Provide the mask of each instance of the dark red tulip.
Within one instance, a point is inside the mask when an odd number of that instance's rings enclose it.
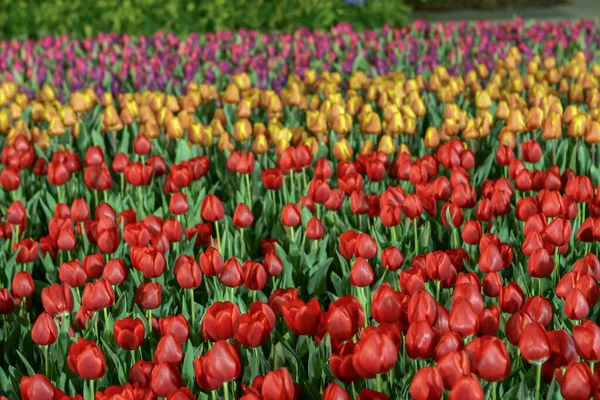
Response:
[[[124,282],[128,275],[128,271],[126,266],[123,260],[119,258],[115,258],[117,259],[112,259],[107,262],[103,271],[102,277],[108,281],[112,285],[119,285]]]
[[[384,283],[377,289],[373,295],[372,304],[372,314],[374,319],[379,323],[386,322],[394,322],[400,319],[403,309],[402,311],[403,306],[407,308],[409,298],[406,294],[395,291],[388,283]]]
[[[572,329],[573,337],[577,354],[585,360],[595,362],[600,361],[600,327],[595,323],[590,320],[586,320],[579,325],[575,325]]]
[[[320,179],[316,178],[311,180],[308,186],[308,195],[314,203],[322,204],[326,203],[329,198],[331,193],[331,189],[329,183],[325,180]]]
[[[38,242],[34,241],[29,237],[14,244],[14,249],[17,253],[16,261],[20,263],[28,263],[33,262],[37,258],[39,247]]]
[[[364,325],[365,318],[364,311],[359,301],[352,295],[339,297],[336,301],[331,303],[326,318],[326,328],[332,340],[343,341],[351,339],[358,331],[358,329]]]
[[[152,371],[154,367],[154,363],[149,361],[141,360],[137,360],[133,366],[130,369],[128,373],[128,378],[130,383],[136,385],[136,384],[140,387],[149,387],[151,376]]]
[[[586,318],[590,312],[590,308],[586,298],[584,294],[577,288],[575,288],[569,292],[565,299],[564,308],[564,313],[566,317],[572,320],[580,320]]]
[[[503,286],[502,277],[496,272],[490,272],[485,275],[482,283],[483,289],[484,294],[489,297],[498,297]]]
[[[482,235],[482,230],[481,225],[478,221],[474,220],[468,220],[465,224],[461,232],[461,236],[464,242],[471,245],[475,245],[479,243]]]
[[[155,395],[161,397],[167,397],[180,388],[182,383],[181,374],[175,365],[168,362],[161,362],[155,366],[151,374],[150,381],[150,388]]]
[[[330,383],[325,389],[323,393],[322,400],[350,400],[350,397],[346,391],[339,385],[335,383]]]
[[[187,196],[182,192],[175,192],[171,197],[169,205],[169,209],[172,214],[176,215],[180,215],[185,214],[188,210],[189,205],[188,204]]]
[[[263,400],[293,400],[297,399],[296,393],[297,389],[287,369],[284,368],[268,372],[265,376],[261,392]]]
[[[223,268],[220,275],[220,280],[222,284],[228,287],[232,287],[232,288],[241,286],[244,282],[244,277],[242,271],[241,265],[235,256],[225,261]]]
[[[322,222],[316,217],[312,217],[307,224],[306,229],[306,237],[310,240],[318,240],[325,236],[325,229]]]
[[[145,333],[144,325],[141,319],[137,318],[134,319],[130,318],[123,318],[114,322],[114,334],[115,340],[120,347],[129,351],[137,349],[143,342]]]
[[[527,162],[533,163],[537,163],[541,159],[542,155],[542,149],[539,143],[535,140],[523,141],[522,146],[523,160]]]
[[[269,317],[262,312],[251,314],[245,314],[241,315],[239,328],[236,334],[236,340],[246,347],[259,347],[266,341],[270,334],[273,327],[273,325],[269,319]]]
[[[510,147],[506,145],[500,145],[496,151],[495,155],[495,159],[496,163],[500,165],[505,167],[509,165],[514,158],[514,153],[511,147]]]
[[[249,290],[262,290],[265,286],[268,278],[267,271],[264,265],[254,261],[248,260],[244,262],[242,268],[242,272],[244,279],[244,283]]]
[[[159,320],[159,327],[161,335],[172,335],[181,345],[187,341],[189,334],[189,327],[187,319],[181,314],[176,315],[170,315],[166,317]]]
[[[485,273],[492,272],[498,272],[503,269],[504,265],[502,260],[502,256],[499,249],[496,245],[492,244],[493,245],[489,245],[482,249],[480,244],[480,249],[481,253],[480,257],[478,261],[478,265],[481,271]]]
[[[43,289],[41,294],[43,307],[45,311],[49,313],[51,316],[55,317],[72,312],[74,305],[74,301],[70,286],[66,285],[62,286],[58,284],[52,284],[52,285]]]
[[[480,382],[478,378],[474,374],[470,374],[462,377],[456,382],[449,395],[448,400],[460,400],[464,399],[477,400],[484,400],[485,398],[483,390]]]
[[[33,325],[31,333],[32,339],[36,344],[44,346],[56,342],[58,335],[58,328],[56,323],[50,314],[43,312],[38,317]]]
[[[523,330],[518,344],[522,357],[530,363],[540,364],[546,361],[551,356],[550,342],[545,328],[540,324],[536,322],[530,322]]]
[[[12,291],[15,296],[19,298],[27,298],[33,295],[35,288],[33,279],[31,275],[28,271],[19,271],[14,275],[12,282]]]
[[[40,374],[36,374],[32,376],[22,376],[19,387],[22,400],[54,400],[56,391],[50,380],[45,376]]]
[[[209,277],[216,276],[220,274],[223,268],[223,260],[221,255],[217,249],[211,246],[209,246],[205,251],[200,254],[199,262],[201,270],[203,274]]]
[[[166,362],[170,363],[174,365],[178,365],[182,362],[183,358],[183,353],[182,348],[180,343],[174,336],[170,334],[166,334],[161,338],[156,347],[156,351],[154,357],[154,362],[157,363]]]
[[[355,343],[351,341],[348,341],[340,346],[339,350],[331,355],[329,362],[330,367],[332,372],[337,379],[343,382],[354,382],[359,380],[362,378],[355,369],[352,361],[354,353]]]
[[[518,311],[509,317],[506,323],[505,328],[505,333],[508,340],[513,345],[517,346],[522,335],[524,328],[530,323],[534,322],[533,318],[523,311]]]
[[[406,352],[409,357],[413,359],[427,359],[432,357],[436,342],[436,334],[426,320],[419,320],[411,323],[406,334],[405,344],[406,348]]]
[[[580,400],[589,399],[591,396],[594,384],[594,379],[587,363],[581,362],[579,363],[575,363],[567,366],[561,381],[560,379],[561,394],[565,400]]]
[[[443,225],[448,228],[453,229],[461,227],[463,223],[463,210],[455,204],[451,203],[444,203],[441,210],[441,217]]]
[[[419,197],[415,194],[407,194],[402,204],[402,212],[409,218],[414,219],[419,218],[422,214],[423,210],[423,206],[421,201]]]
[[[277,190],[281,188],[283,184],[283,175],[282,171],[278,168],[268,168],[263,171],[261,177],[262,182],[266,189],[271,190]]]
[[[434,349],[433,357],[436,362],[438,362],[445,356],[450,353],[459,351],[463,349],[464,343],[462,337],[458,334],[454,332],[448,331],[441,335]]]
[[[409,392],[413,399],[418,400],[439,400],[442,398],[444,390],[442,377],[435,367],[426,367],[418,370],[412,380],[410,385]]]
[[[287,289],[277,289],[270,295],[268,303],[277,317],[283,316],[283,305],[290,303],[298,299],[298,292],[296,288],[291,288]]]
[[[267,272],[271,276],[276,276],[280,275],[283,269],[283,265],[280,259],[276,253],[268,253],[265,257],[263,265]]]
[[[213,341],[226,340],[234,337],[239,328],[240,320],[240,312],[239,307],[235,304],[228,301],[224,302],[216,302],[208,308],[202,322],[202,335],[207,340]]]
[[[233,223],[235,227],[244,229],[248,227],[253,223],[254,217],[251,211],[247,205],[243,203],[239,203],[236,207],[233,216]]]
[[[391,271],[395,271],[401,268],[404,261],[404,257],[401,251],[396,247],[389,247],[382,250],[381,257],[381,263],[383,267],[388,269]]]
[[[289,227],[294,227],[298,225],[301,221],[301,216],[299,208],[293,203],[287,203],[283,208],[281,216],[281,221],[284,226]]]
[[[223,205],[220,199],[216,195],[208,194],[203,200],[201,206],[201,215],[204,220],[210,222],[214,222],[218,221],[222,219],[224,215],[224,210]]]
[[[370,235],[365,233],[362,233],[357,236],[356,243],[356,254],[358,257],[362,257],[367,259],[376,257],[377,251],[377,245],[374,239]]]
[[[200,286],[202,282],[202,273],[199,266],[192,256],[180,255],[175,262],[173,272],[179,285],[185,289],[194,289]]]
[[[106,362],[101,349],[93,341],[80,338],[70,346],[67,357],[67,364],[73,373],[85,379],[93,380],[101,378],[104,374],[106,370]]]
[[[396,345],[388,335],[373,332],[373,333],[361,339],[356,345],[353,358],[353,365],[359,375],[365,378],[372,378],[379,374],[383,374],[387,372],[393,367],[397,360],[398,353],[398,349]]]
[[[539,295],[528,298],[522,308],[522,311],[526,312],[532,319],[540,324],[546,328],[551,321],[553,315],[552,306],[548,300],[543,296]]]
[[[372,390],[368,388],[364,388],[359,394],[357,398],[357,400],[389,400],[388,396],[385,393],[381,392],[377,392]]]
[[[96,279],[102,276],[105,267],[105,263],[102,254],[96,253],[97,254],[87,255],[84,257],[83,266],[87,276],[91,279]]]
[[[76,326],[81,330],[85,329],[89,321],[93,318],[94,314],[94,312],[86,310],[85,307],[81,306],[77,312],[76,314],[75,321]]]
[[[86,284],[82,294],[82,304],[88,311],[97,311],[113,305],[115,301],[115,293],[110,283],[104,279],[100,279],[100,280]]]
[[[350,230],[341,234],[339,238],[339,250],[343,257],[347,259],[351,259],[356,253],[356,244],[359,234],[354,231]]]
[[[479,329],[477,334],[480,336],[491,335],[495,335],[499,329],[500,323],[500,311],[496,305],[491,305],[491,306],[482,310],[479,315]]]
[[[506,378],[510,372],[510,359],[504,343],[499,338],[492,336],[483,336],[475,339],[466,346],[465,350],[472,362],[472,372],[476,372],[481,378],[489,382],[497,382]]]
[[[504,312],[509,313],[514,313],[518,311],[522,306],[524,302],[524,295],[522,290],[519,285],[515,282],[510,282],[500,291],[499,302],[500,309]]]
[[[401,269],[399,278],[401,290],[405,293],[411,295],[419,291],[424,289],[427,277],[425,271],[415,266],[402,271]]]
[[[354,262],[351,268],[350,275],[350,283],[354,286],[359,287],[363,287],[370,286],[373,282],[375,278],[374,273],[372,268],[366,259],[362,257],[358,257]]]
[[[408,305],[408,320],[411,324],[420,320],[426,320],[430,326],[435,322],[437,315],[437,305],[435,300],[425,289],[417,292],[412,295]]]
[[[135,303],[142,308],[148,310],[156,309],[160,306],[161,302],[162,289],[160,283],[146,282],[142,282],[136,290],[135,297]]]
[[[14,200],[6,211],[6,221],[13,225],[21,225],[26,223],[27,217],[26,211],[23,205],[19,200]]]
[[[464,337],[472,336],[476,334],[479,328],[479,322],[478,315],[469,302],[464,298],[460,298],[453,302],[449,318],[450,329]]]
[[[443,383],[445,390],[450,390],[454,387],[456,383],[461,377],[470,375],[471,367],[470,361],[467,355],[462,351],[454,351],[445,355],[445,356],[438,360],[436,368],[442,378]]]
[[[425,260],[425,264],[427,275],[431,280],[438,281],[442,281],[446,279],[451,276],[456,269],[447,253],[443,251],[435,251],[430,253],[426,254]]]
[[[298,335],[303,335],[312,336],[315,332],[319,324],[321,317],[321,307],[317,299],[313,298],[307,303],[297,299],[282,305],[282,313],[289,328]]]

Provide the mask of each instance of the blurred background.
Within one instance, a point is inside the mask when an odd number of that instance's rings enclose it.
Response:
[[[101,32],[127,33],[133,35],[150,35],[161,30],[182,35],[190,33],[243,28],[270,31],[274,30],[291,31],[304,27],[315,29],[326,29],[341,22],[351,23],[356,29],[378,28],[386,24],[400,26],[410,23],[413,19],[438,20],[511,19],[517,16],[545,19],[590,18],[600,16],[600,0],[195,0],[172,0],[166,1],[144,0],[0,0],[0,39],[40,37],[49,34],[57,35],[68,34],[77,37],[94,36]]]

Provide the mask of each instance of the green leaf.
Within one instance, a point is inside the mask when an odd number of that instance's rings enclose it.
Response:
[[[333,261],[333,258],[327,258],[324,262],[320,262],[313,270],[309,276],[307,289],[310,296],[318,296],[321,294],[325,293],[327,289],[326,280],[329,271],[329,267]]]
[[[178,163],[182,161],[188,160],[194,157],[194,155],[192,151],[192,149],[185,140],[178,140],[177,145],[175,157],[175,163]]]
[[[35,375],[35,371],[25,356],[18,350],[16,350],[16,352],[22,361],[26,368],[28,375],[31,376]]]

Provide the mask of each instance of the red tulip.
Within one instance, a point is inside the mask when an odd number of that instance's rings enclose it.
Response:
[[[503,286],[502,279],[500,275],[496,272],[490,272],[485,275],[482,283],[483,287],[483,291],[486,296],[491,297],[498,297]]]
[[[28,263],[33,262],[37,258],[39,247],[38,242],[34,241],[29,237],[14,244],[14,249],[17,254],[16,261],[20,263]]]
[[[339,297],[335,302],[330,304],[326,319],[326,328],[332,340],[341,341],[345,341],[350,339],[357,333],[359,328],[363,326],[365,320],[364,311],[359,301],[352,295]]]
[[[570,364],[566,369],[560,382],[561,394],[565,400],[581,400],[588,399],[591,397],[594,384],[594,379],[587,363],[582,362],[578,363]]]
[[[224,210],[223,205],[221,201],[216,195],[208,194],[203,200],[201,206],[201,215],[204,220],[210,222],[214,222],[218,221],[222,219],[224,215]]]
[[[240,312],[239,307],[235,304],[228,301],[224,302],[216,302],[208,308],[202,322],[202,334],[205,339],[212,341],[227,340],[235,336],[239,328],[240,322]]]
[[[284,206],[281,216],[281,221],[284,226],[289,227],[294,227],[298,225],[301,221],[301,216],[299,208],[293,203],[289,203]]]
[[[356,255],[356,245],[357,239],[359,235],[357,232],[350,230],[341,234],[339,238],[339,250],[343,257],[347,259],[351,259],[352,257]]]
[[[499,303],[500,307],[503,312],[512,313],[510,314],[517,312],[521,308],[524,301],[524,295],[522,290],[516,282],[509,282],[500,292]]]
[[[585,360],[595,362],[600,361],[600,327],[589,319],[579,325],[575,325],[572,329],[575,346],[578,355]]]
[[[566,297],[564,305],[564,313],[566,317],[572,320],[580,320],[585,318],[588,316],[590,309],[589,305],[585,296],[578,288],[573,288]]]
[[[450,353],[449,353],[440,359],[435,367],[440,374],[445,389],[450,390],[454,387],[458,380],[464,376],[469,376],[471,369],[470,361],[466,354],[462,351],[455,351]]]
[[[417,267],[412,267],[405,270],[401,270],[399,278],[401,290],[411,296],[415,293],[425,288],[425,282],[427,278],[426,274],[424,270]]]
[[[477,334],[480,336],[491,335],[495,335],[499,329],[500,321],[500,311],[496,305],[491,305],[491,306],[482,310],[479,315],[479,329]]]
[[[372,378],[379,374],[383,374],[387,372],[393,367],[396,362],[398,354],[398,348],[389,336],[375,332],[363,338],[356,344],[353,360],[353,365],[359,375],[365,378]]]
[[[364,388],[359,394],[357,398],[357,400],[389,400],[388,396],[385,393],[381,392],[377,392],[372,390],[368,388]]]
[[[220,274],[223,268],[223,260],[221,255],[217,249],[211,246],[204,251],[204,252],[200,254],[199,262],[201,270],[203,274],[209,277],[216,276]]]
[[[160,340],[157,345],[156,350],[154,357],[154,362],[158,364],[164,362],[170,363],[174,365],[178,365],[182,362],[183,358],[183,353],[181,345],[179,341],[172,335],[166,333]]]
[[[42,312],[38,317],[33,325],[31,333],[32,339],[36,344],[44,346],[51,344],[55,342],[58,336],[58,330],[57,325],[51,315],[46,312]]]
[[[478,315],[468,301],[464,298],[460,298],[453,302],[449,318],[450,329],[464,337],[475,335],[479,328],[479,322]]]
[[[102,277],[108,281],[112,285],[119,285],[123,283],[127,277],[128,273],[127,269],[123,260],[119,258],[115,258],[117,259],[112,259],[107,262],[105,267],[103,271]]]
[[[524,359],[531,363],[540,364],[546,361],[551,356],[550,342],[545,328],[540,324],[536,322],[531,322],[523,330],[518,346]]]
[[[241,228],[245,228],[251,225],[254,219],[254,217],[250,209],[243,203],[239,203],[234,211],[233,220],[234,226]]]
[[[73,295],[69,286],[67,285],[62,286],[58,284],[52,284],[52,285],[43,289],[41,296],[44,310],[54,317],[70,313],[72,312],[74,305]]]
[[[244,278],[244,283],[249,290],[262,290],[266,284],[268,278],[267,271],[264,265],[254,261],[248,260],[244,262],[242,269],[242,273]]]
[[[427,359],[432,357],[436,342],[436,334],[426,320],[419,320],[411,323],[406,334],[405,343],[407,355],[413,359]]]
[[[244,282],[241,265],[235,256],[234,256],[224,262],[223,268],[220,274],[220,280],[222,284],[228,287],[232,287],[232,288],[241,286]]]
[[[322,400],[350,400],[350,397],[346,391],[342,387],[335,383],[331,383],[325,389],[323,393]]]
[[[382,250],[381,257],[381,263],[383,267],[388,269],[391,271],[395,271],[401,268],[404,261],[404,257],[400,250],[396,247],[389,247]]]
[[[199,266],[192,256],[180,255],[175,262],[173,272],[179,285],[185,289],[194,289],[200,286],[202,282],[202,273]]]
[[[312,217],[307,224],[306,229],[306,237],[310,240],[317,240],[322,238],[325,234],[325,229],[321,221],[316,217]]]
[[[172,335],[181,345],[187,341],[189,334],[189,327],[187,319],[181,314],[176,315],[170,315],[166,317],[159,320],[159,328],[161,335]]]
[[[447,331],[441,335],[434,349],[433,356],[434,360],[438,362],[445,356],[450,353],[462,350],[464,346],[463,340],[461,336],[455,332]]]
[[[374,239],[369,235],[365,233],[362,233],[357,236],[356,241],[356,256],[361,257],[368,259],[373,258],[377,255],[377,245]]]
[[[267,316],[262,311],[254,314],[245,314],[241,315],[239,328],[236,334],[236,338],[244,347],[259,347],[266,341],[270,334],[273,327]]]
[[[40,374],[36,374],[32,376],[22,376],[20,383],[20,394],[22,400],[55,400],[55,388],[46,376]]]
[[[319,324],[321,317],[321,307],[317,299],[313,298],[307,304],[298,299],[282,305],[282,313],[289,328],[298,335],[303,335],[312,336],[315,332]]]
[[[262,390],[261,392],[263,400],[294,400],[298,398],[296,394],[297,389],[287,369],[284,368],[268,372],[265,377],[262,386]]]
[[[456,383],[452,389],[448,398],[448,400],[460,400],[464,399],[477,400],[484,400],[485,398],[483,390],[481,384],[478,379],[474,374],[470,374],[460,378]]]
[[[411,382],[409,390],[411,396],[416,400],[440,400],[443,395],[443,382],[440,373],[433,367],[426,367],[418,370],[417,371]]]
[[[180,388],[182,383],[181,374],[177,368],[177,367],[170,363],[166,362],[161,362],[155,366],[151,374],[150,381],[150,388],[154,395],[161,397],[167,397]]]
[[[372,268],[366,259],[362,257],[358,257],[354,262],[351,269],[350,274],[350,283],[354,286],[359,287],[363,287],[370,286],[373,282],[375,278],[374,273]]]
[[[386,322],[390,323],[399,320],[403,311],[403,307],[405,311],[408,305],[409,297],[403,293],[393,290],[388,283],[384,283],[374,293],[372,301],[372,314],[374,319],[379,323]]]
[[[437,305],[434,298],[425,290],[421,290],[412,295],[408,305],[408,320],[411,324],[417,321],[422,320],[427,321],[430,326],[435,323],[437,316]]]
[[[278,168],[268,168],[263,171],[261,177],[262,182],[266,189],[271,190],[277,190],[281,188],[283,184],[283,175],[282,171]]]
[[[31,275],[28,271],[19,271],[14,275],[12,282],[12,290],[13,294],[19,298],[27,298],[33,295],[35,290],[34,283],[33,279]]]
[[[308,189],[308,195],[313,202],[317,203],[322,204],[326,203],[329,198],[331,193],[331,189],[328,182],[325,180],[317,179],[319,178],[315,178],[309,182]]]
[[[283,316],[283,305],[290,303],[298,299],[298,293],[296,288],[291,288],[287,289],[277,289],[270,295],[268,303],[272,309],[276,316]]]
[[[548,300],[543,296],[539,295],[528,298],[524,305],[523,304],[522,310],[528,314],[535,321],[541,324],[542,326],[547,327],[552,319],[552,306]]]
[[[510,372],[510,359],[504,343],[499,338],[491,336],[483,336],[475,339],[466,346],[465,351],[471,360],[472,372],[476,372],[481,378],[489,382],[497,382],[506,378]]]
[[[104,279],[100,279],[100,280],[86,284],[82,294],[82,304],[88,311],[97,311],[113,305],[115,301],[115,294],[113,289],[109,282]]]
[[[135,297],[135,303],[144,309],[149,310],[155,309],[159,307],[161,303],[161,298],[162,290],[161,285],[157,283],[147,282],[142,282],[136,290]]]
[[[104,356],[100,348],[93,341],[80,338],[70,346],[67,357],[67,363],[72,372],[84,379],[94,380],[102,377],[106,370],[106,364]]]
[[[137,318],[134,319],[130,318],[123,318],[114,322],[114,334],[115,340],[120,347],[129,351],[137,349],[143,342],[145,333],[144,325],[141,319]]]
[[[527,162],[533,163],[537,163],[541,159],[542,155],[542,149],[539,143],[535,140],[529,140],[522,143],[523,160]]]

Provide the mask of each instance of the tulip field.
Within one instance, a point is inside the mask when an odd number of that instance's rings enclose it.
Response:
[[[0,400],[188,400],[404,399],[427,400],[533,399],[600,400],[599,251],[600,243],[600,21],[535,22],[515,21],[432,24],[416,21],[412,26],[359,32],[344,24],[322,31],[265,34],[246,30],[179,36],[162,32],[148,38],[109,34],[83,40],[62,36],[0,43]]]

